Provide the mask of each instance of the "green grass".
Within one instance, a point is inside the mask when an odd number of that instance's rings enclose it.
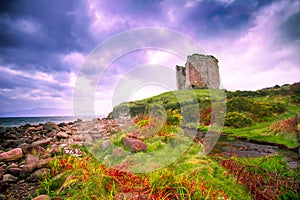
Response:
[[[195,144],[186,152],[182,158],[170,165],[151,172],[137,174],[123,173],[113,169],[109,169],[97,160],[89,157],[83,158],[66,157],[62,159],[57,158],[61,166],[60,174],[43,182],[38,194],[45,193],[53,198],[72,199],[113,199],[116,194],[122,192],[122,188],[130,192],[136,191],[142,188],[144,192],[153,197],[158,197],[158,199],[162,199],[176,195],[180,199],[212,199],[216,196],[222,197],[226,196],[232,199],[241,199],[250,200],[251,197],[243,186],[237,183],[232,175],[230,175],[222,168],[218,162],[211,157],[200,158],[198,155],[200,146]]]

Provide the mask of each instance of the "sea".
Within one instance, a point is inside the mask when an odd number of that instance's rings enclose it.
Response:
[[[57,123],[68,122],[72,122],[78,119],[78,118],[83,120],[84,121],[88,121],[93,119],[94,118],[102,118],[105,116],[85,116],[81,117],[67,116],[44,116],[40,117],[0,117],[0,126],[7,127],[18,127],[27,124],[32,124],[30,125],[38,124],[42,123],[43,124],[50,121],[53,122]]]

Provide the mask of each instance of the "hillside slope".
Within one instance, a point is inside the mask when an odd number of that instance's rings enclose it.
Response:
[[[291,147],[297,147],[297,135],[296,126],[297,120],[294,115],[300,112],[300,83],[295,83],[290,85],[286,84],[281,87],[277,85],[271,88],[267,88],[256,91],[225,91],[226,97],[219,94],[220,98],[214,95],[215,91],[210,91],[206,89],[174,91],[168,92],[155,96],[141,100],[123,103],[115,107],[108,117],[113,118],[128,116],[134,117],[142,115],[149,115],[151,110],[155,105],[166,111],[169,110],[175,110],[184,115],[183,118],[188,118],[197,119],[198,124],[185,123],[184,126],[198,127],[209,126],[216,117],[215,115],[222,114],[225,108],[220,109],[222,112],[213,113],[219,103],[223,107],[226,101],[226,111],[221,119],[225,119],[223,132],[234,136],[238,136],[281,144]],[[218,104],[214,104],[217,100]],[[195,111],[195,103],[197,106]],[[195,113],[198,112],[198,117]],[[224,103],[220,103],[222,100]]]

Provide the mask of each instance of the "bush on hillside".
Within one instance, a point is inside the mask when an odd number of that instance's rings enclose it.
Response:
[[[268,117],[272,116],[272,107],[271,103],[265,102],[254,102],[251,108],[251,113],[256,117],[254,118],[259,118]]]
[[[253,120],[245,115],[241,113],[237,112],[229,112],[226,114],[225,121],[225,125],[228,126],[232,126],[236,128],[240,128],[248,126],[252,124],[253,122]]]
[[[233,111],[240,112],[249,112],[253,103],[249,98],[245,97],[234,97],[229,100],[228,99],[227,106],[227,111],[230,112],[235,112]]]

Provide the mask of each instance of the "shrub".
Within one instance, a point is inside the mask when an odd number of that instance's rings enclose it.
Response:
[[[227,106],[227,111],[230,112],[235,112],[233,111],[242,112],[249,112],[253,103],[252,102],[249,98],[245,97],[234,97],[229,100],[228,99]]]
[[[279,113],[283,113],[287,111],[287,108],[285,104],[281,103],[274,103],[272,106],[272,112]]]
[[[172,125],[179,125],[181,123],[182,117],[179,111],[180,110],[175,109],[177,110],[169,110],[171,109],[167,110],[167,124]]]
[[[275,123],[270,126],[269,129],[273,131],[275,134],[279,133],[290,134],[294,135],[296,138],[297,134],[297,115],[296,117],[285,119],[287,120],[282,120]]]
[[[300,96],[294,95],[292,95],[291,98],[291,103],[296,104],[300,104]]]
[[[236,128],[246,127],[247,126],[252,124],[253,123],[252,119],[248,117],[241,113],[237,112],[229,112],[226,114],[225,121],[225,125],[228,126],[232,126]]]
[[[259,118],[266,117],[270,117],[272,114],[272,105],[270,103],[266,102],[254,102],[251,108],[251,112],[254,116]]]

